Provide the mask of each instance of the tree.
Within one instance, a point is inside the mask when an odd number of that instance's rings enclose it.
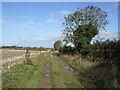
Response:
[[[80,26],[85,25],[92,25],[90,26],[94,27],[99,30],[100,29],[105,29],[105,25],[107,25],[109,21],[107,18],[108,17],[107,13],[103,11],[99,8],[94,6],[88,6],[82,9],[78,8],[78,10],[73,13],[70,14],[64,17],[65,21],[63,24],[64,28],[62,31],[64,36],[65,36],[64,40],[62,41],[65,41],[67,43],[72,42],[73,44],[73,32],[79,28]]]
[[[94,36],[98,34],[98,32],[97,28],[90,24],[85,24],[87,25],[80,25],[73,33],[73,42],[78,51],[81,52],[85,50],[83,49],[87,46],[86,45],[90,44],[90,42]]]
[[[54,44],[54,46],[55,50],[59,50],[61,46],[62,43],[61,40],[57,40]]]

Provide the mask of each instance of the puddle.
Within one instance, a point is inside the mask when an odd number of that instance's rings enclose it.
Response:
[[[52,59],[48,58],[46,59],[49,61]]]
[[[76,70],[71,67],[67,65],[64,66],[65,69],[70,71],[71,72],[76,72],[74,71]]]
[[[59,61],[60,63],[64,63],[64,61],[60,60]]]
[[[45,73],[44,75],[45,77],[49,77],[52,76],[48,73]]]
[[[71,66],[69,69],[69,71],[74,72],[75,72],[75,68],[74,70]]]
[[[63,67],[67,70],[69,70],[69,66],[64,65],[66,66]]]
[[[51,65],[49,64],[45,64],[46,67],[49,67]]]

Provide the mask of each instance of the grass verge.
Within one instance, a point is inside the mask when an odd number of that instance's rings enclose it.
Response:
[[[43,73],[44,68],[42,68],[43,66],[42,61],[42,57],[43,59],[42,55],[37,56],[39,57],[32,58],[32,61],[33,65],[28,65],[24,63],[18,64],[12,67],[5,72],[2,73],[2,87],[5,88],[35,88],[33,87],[37,88],[41,88],[43,85],[42,81],[41,83],[42,79],[42,74],[40,73]]]
[[[76,58],[79,56],[73,56],[61,55],[59,58],[67,63],[71,66],[77,69],[80,73],[81,74],[93,80],[96,85],[101,88],[120,88],[120,86],[117,82],[116,84],[116,80],[114,72],[116,72],[116,70],[115,66],[111,67],[113,66],[109,66],[104,64],[103,65],[99,63],[94,63],[87,60],[83,59],[79,57],[80,58]]]

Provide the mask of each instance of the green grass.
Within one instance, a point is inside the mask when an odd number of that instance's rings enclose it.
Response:
[[[42,80],[42,76],[41,72],[42,74],[44,70],[43,65],[41,62],[43,61],[39,58],[42,58],[42,56],[39,56],[35,58],[34,57],[32,61],[33,65],[28,65],[23,63],[19,64],[16,65],[11,68],[5,72],[3,72],[2,77],[2,82],[3,82],[2,84],[3,88],[32,88],[36,87],[38,88],[43,86],[43,83],[41,82]]]
[[[34,58],[32,58],[32,61],[33,65],[28,65],[24,63],[18,64],[7,70],[8,71],[3,72],[2,79],[3,80],[2,84],[3,88],[44,88],[46,86],[45,79],[46,81],[45,76],[43,79],[43,74],[46,72],[47,68],[46,66],[45,68],[45,64],[50,64],[51,66],[50,65],[49,70],[52,72],[50,72],[52,76],[50,77],[52,88],[81,88],[83,87],[76,79],[72,73],[73,72],[70,72],[64,69],[64,64],[58,62],[59,58],[55,56],[52,56],[47,53],[43,54],[41,54]],[[47,60],[48,57],[52,60],[50,61]]]
[[[73,75],[72,72],[70,72],[64,69],[64,64],[62,64],[58,62],[59,58],[58,58],[54,56],[55,57],[52,57],[53,62],[52,63],[52,67],[53,67],[55,68],[52,68],[53,78],[52,77],[53,87],[56,88],[62,88],[60,87],[65,88],[82,88],[83,87],[76,79]]]

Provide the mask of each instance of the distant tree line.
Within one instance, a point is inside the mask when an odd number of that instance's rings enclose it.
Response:
[[[41,50],[39,51],[51,50],[53,48],[49,48],[39,47],[28,47],[16,46],[4,46],[0,47],[0,48],[5,49],[12,49],[25,50],[27,49],[32,50]]]

